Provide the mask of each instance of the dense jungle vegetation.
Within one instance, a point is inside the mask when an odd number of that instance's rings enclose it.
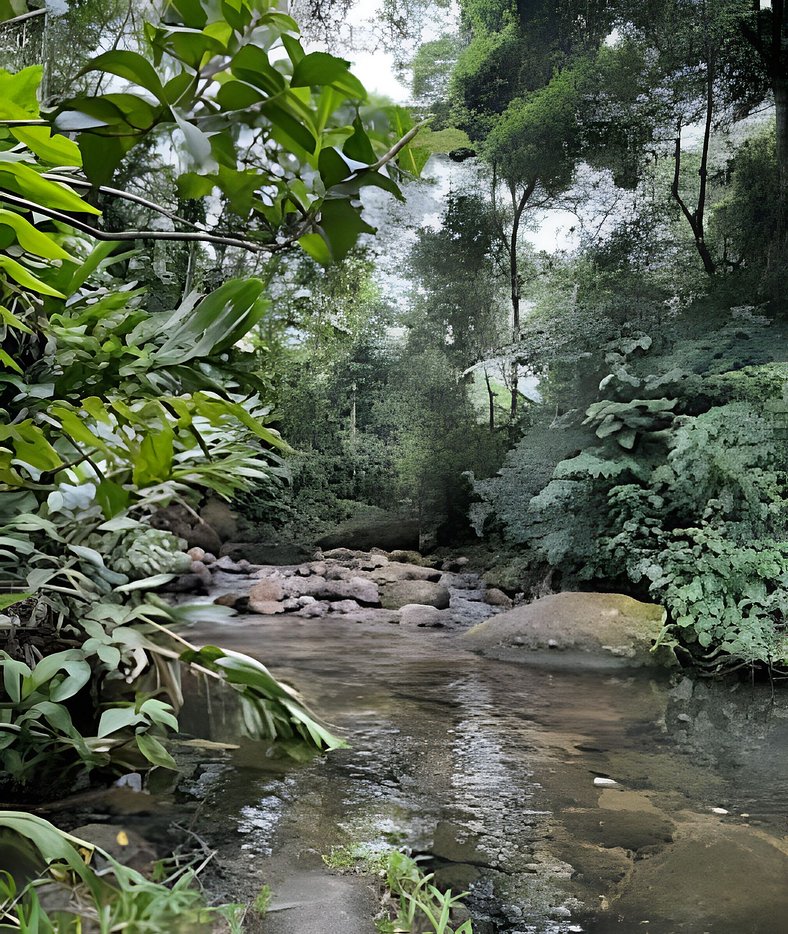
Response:
[[[778,676],[788,663],[788,384],[786,278],[788,247],[788,30],[783,3],[746,0],[462,0],[446,35],[420,33],[432,10],[427,2],[387,7],[384,33],[404,22],[401,62],[413,96],[407,108],[367,93],[346,60],[302,42],[296,20],[269,0],[71,0],[45,16],[43,4],[0,0],[0,658],[5,692],[0,707],[0,756],[8,794],[35,797],[57,780],[177,767],[172,756],[183,666],[225,684],[240,695],[249,732],[293,752],[341,743],[261,663],[237,653],[188,643],[183,626],[222,608],[168,601],[158,590],[192,565],[178,536],[157,526],[156,514],[173,503],[195,516],[208,496],[224,497],[245,517],[247,540],[311,543],[343,521],[390,516],[419,520],[422,549],[461,548],[513,597],[527,600],[556,589],[613,590],[657,602],[665,608],[663,639],[685,663],[720,672],[749,666]],[[129,906],[206,921],[208,912],[183,875],[182,902],[163,903],[157,886],[117,869],[114,883],[92,877],[72,841],[43,822],[6,813],[0,821],[78,875],[86,897],[120,918]],[[292,8],[312,37],[325,39],[348,8],[328,2]],[[35,930],[36,896],[19,901],[9,877],[0,895],[17,906],[17,928]],[[557,216],[571,228],[554,248],[538,237],[538,230]],[[409,216],[408,199],[433,198],[437,217]]]

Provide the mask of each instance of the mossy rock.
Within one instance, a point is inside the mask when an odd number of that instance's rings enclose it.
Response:
[[[661,606],[640,602],[626,595],[575,592],[554,594],[500,614],[472,628],[462,637],[468,647],[491,657],[557,667],[630,668],[659,666],[676,662],[669,650],[651,651],[663,627],[664,612]]]

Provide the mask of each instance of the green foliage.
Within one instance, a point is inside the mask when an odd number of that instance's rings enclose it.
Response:
[[[450,889],[443,892],[432,884],[433,874],[424,874],[415,859],[400,851],[392,851],[388,856],[385,875],[387,887],[395,899],[396,915],[394,919],[382,919],[377,922],[377,928],[380,934],[392,934],[399,931],[413,932],[422,931],[432,934],[473,934],[471,920],[464,921],[457,927],[452,919],[453,912],[469,893],[452,894]]]
[[[191,869],[178,872],[168,885],[152,881],[136,871],[120,864],[101,848],[60,831],[47,821],[30,814],[13,811],[1,811],[0,826],[5,833],[4,839],[42,867],[41,876],[26,884],[20,883],[7,871],[0,872],[0,916],[17,930],[46,934],[96,925],[105,930],[121,929],[136,934],[166,930],[176,932],[209,931],[220,918],[233,930],[239,930],[240,905],[208,906]],[[55,892],[64,908],[45,910],[42,903],[44,894],[51,896]],[[99,872],[89,864],[94,857],[100,857],[109,869]]]
[[[144,26],[147,56],[133,48],[114,48],[91,59],[84,72],[113,78],[113,93],[84,94],[42,112],[37,101],[42,68],[0,73],[4,117],[34,124],[0,128],[0,326],[3,338],[0,379],[0,577],[6,590],[0,622],[7,650],[0,660],[11,701],[1,707],[0,744],[6,773],[20,783],[71,767],[172,768],[176,765],[162,741],[178,726],[174,714],[180,704],[179,659],[240,692],[254,736],[324,749],[339,743],[255,660],[210,648],[198,650],[173,631],[180,625],[223,612],[217,607],[170,606],[152,592],[191,564],[180,541],[149,526],[156,509],[173,501],[194,508],[205,490],[229,498],[256,483],[271,494],[285,474],[281,456],[290,450],[270,425],[270,407],[260,396],[271,384],[251,371],[249,353],[235,346],[270,313],[264,280],[252,277],[225,281],[207,295],[193,292],[154,311],[129,274],[136,256],[83,220],[101,212],[77,193],[85,188],[79,168],[94,187],[113,179],[127,156],[174,135],[182,161],[175,175],[183,199],[206,199],[216,187],[247,232],[232,245],[275,253],[297,242],[323,262],[346,255],[367,225],[361,217],[360,189],[369,183],[401,197],[393,175],[420,170],[421,156],[400,139],[396,168],[388,149],[410,130],[409,116],[397,107],[380,113],[366,106],[366,92],[339,58],[302,49],[293,20],[264,3],[237,0],[223,4],[169,3],[160,22]],[[256,133],[261,159],[250,161],[237,133],[240,124]],[[212,241],[212,232],[192,225],[190,237]],[[159,228],[149,236],[182,234]],[[119,239],[146,239],[143,231]]]
[[[605,391],[632,395],[648,388],[656,398],[604,399],[589,406],[585,423],[596,428],[594,443],[585,442],[579,455],[557,462],[547,483],[543,472],[533,486],[524,485],[522,459],[533,458],[535,439],[526,435],[499,479],[476,485],[484,500],[479,513],[498,511],[510,535],[528,544],[560,573],[565,584],[592,580],[646,594],[664,604],[670,614],[665,639],[677,638],[703,663],[724,664],[764,660],[776,665],[785,663],[785,581],[788,570],[784,541],[788,520],[785,459],[781,455],[778,414],[788,371],[782,363],[684,380],[671,357],[636,356],[650,341],[619,341],[607,359],[616,359],[620,374],[602,380]],[[632,373],[656,363],[665,369],[644,379]],[[678,398],[668,399],[657,395],[667,384],[682,391]]]
[[[554,76],[548,85],[525,98],[518,98],[511,102],[486,139],[486,150],[489,160],[498,167],[503,178],[525,182],[538,181],[548,193],[554,193],[567,187],[571,180],[579,144],[577,114],[580,103],[577,76],[569,69]]]

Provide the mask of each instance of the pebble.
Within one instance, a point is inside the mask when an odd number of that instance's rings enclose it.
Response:
[[[607,787],[612,786],[617,786],[620,784],[612,779],[598,776],[594,778],[593,784],[596,786],[603,786]]]

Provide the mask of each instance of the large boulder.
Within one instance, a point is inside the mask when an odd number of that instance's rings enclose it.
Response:
[[[551,595],[500,614],[474,627],[462,636],[468,647],[493,657],[509,660],[561,666],[602,667],[640,667],[664,664],[673,655],[667,651],[654,654],[651,649],[662,628],[663,610],[657,605],[640,602],[624,595],[572,592]]]
[[[409,604],[417,604],[435,607],[440,610],[448,608],[450,603],[450,594],[447,588],[440,584],[424,580],[400,580],[384,585],[381,598],[382,607],[389,609],[399,609]]]
[[[252,564],[265,565],[298,565],[312,558],[312,553],[301,545],[294,543],[234,542],[227,542],[221,546],[220,556],[228,556],[235,561],[246,559]]]
[[[417,550],[419,543],[419,520],[409,520],[393,516],[385,519],[369,521],[350,521],[341,525],[332,533],[319,540],[318,546],[325,549],[345,548],[366,551],[376,547],[390,551],[399,549],[406,550]]]

